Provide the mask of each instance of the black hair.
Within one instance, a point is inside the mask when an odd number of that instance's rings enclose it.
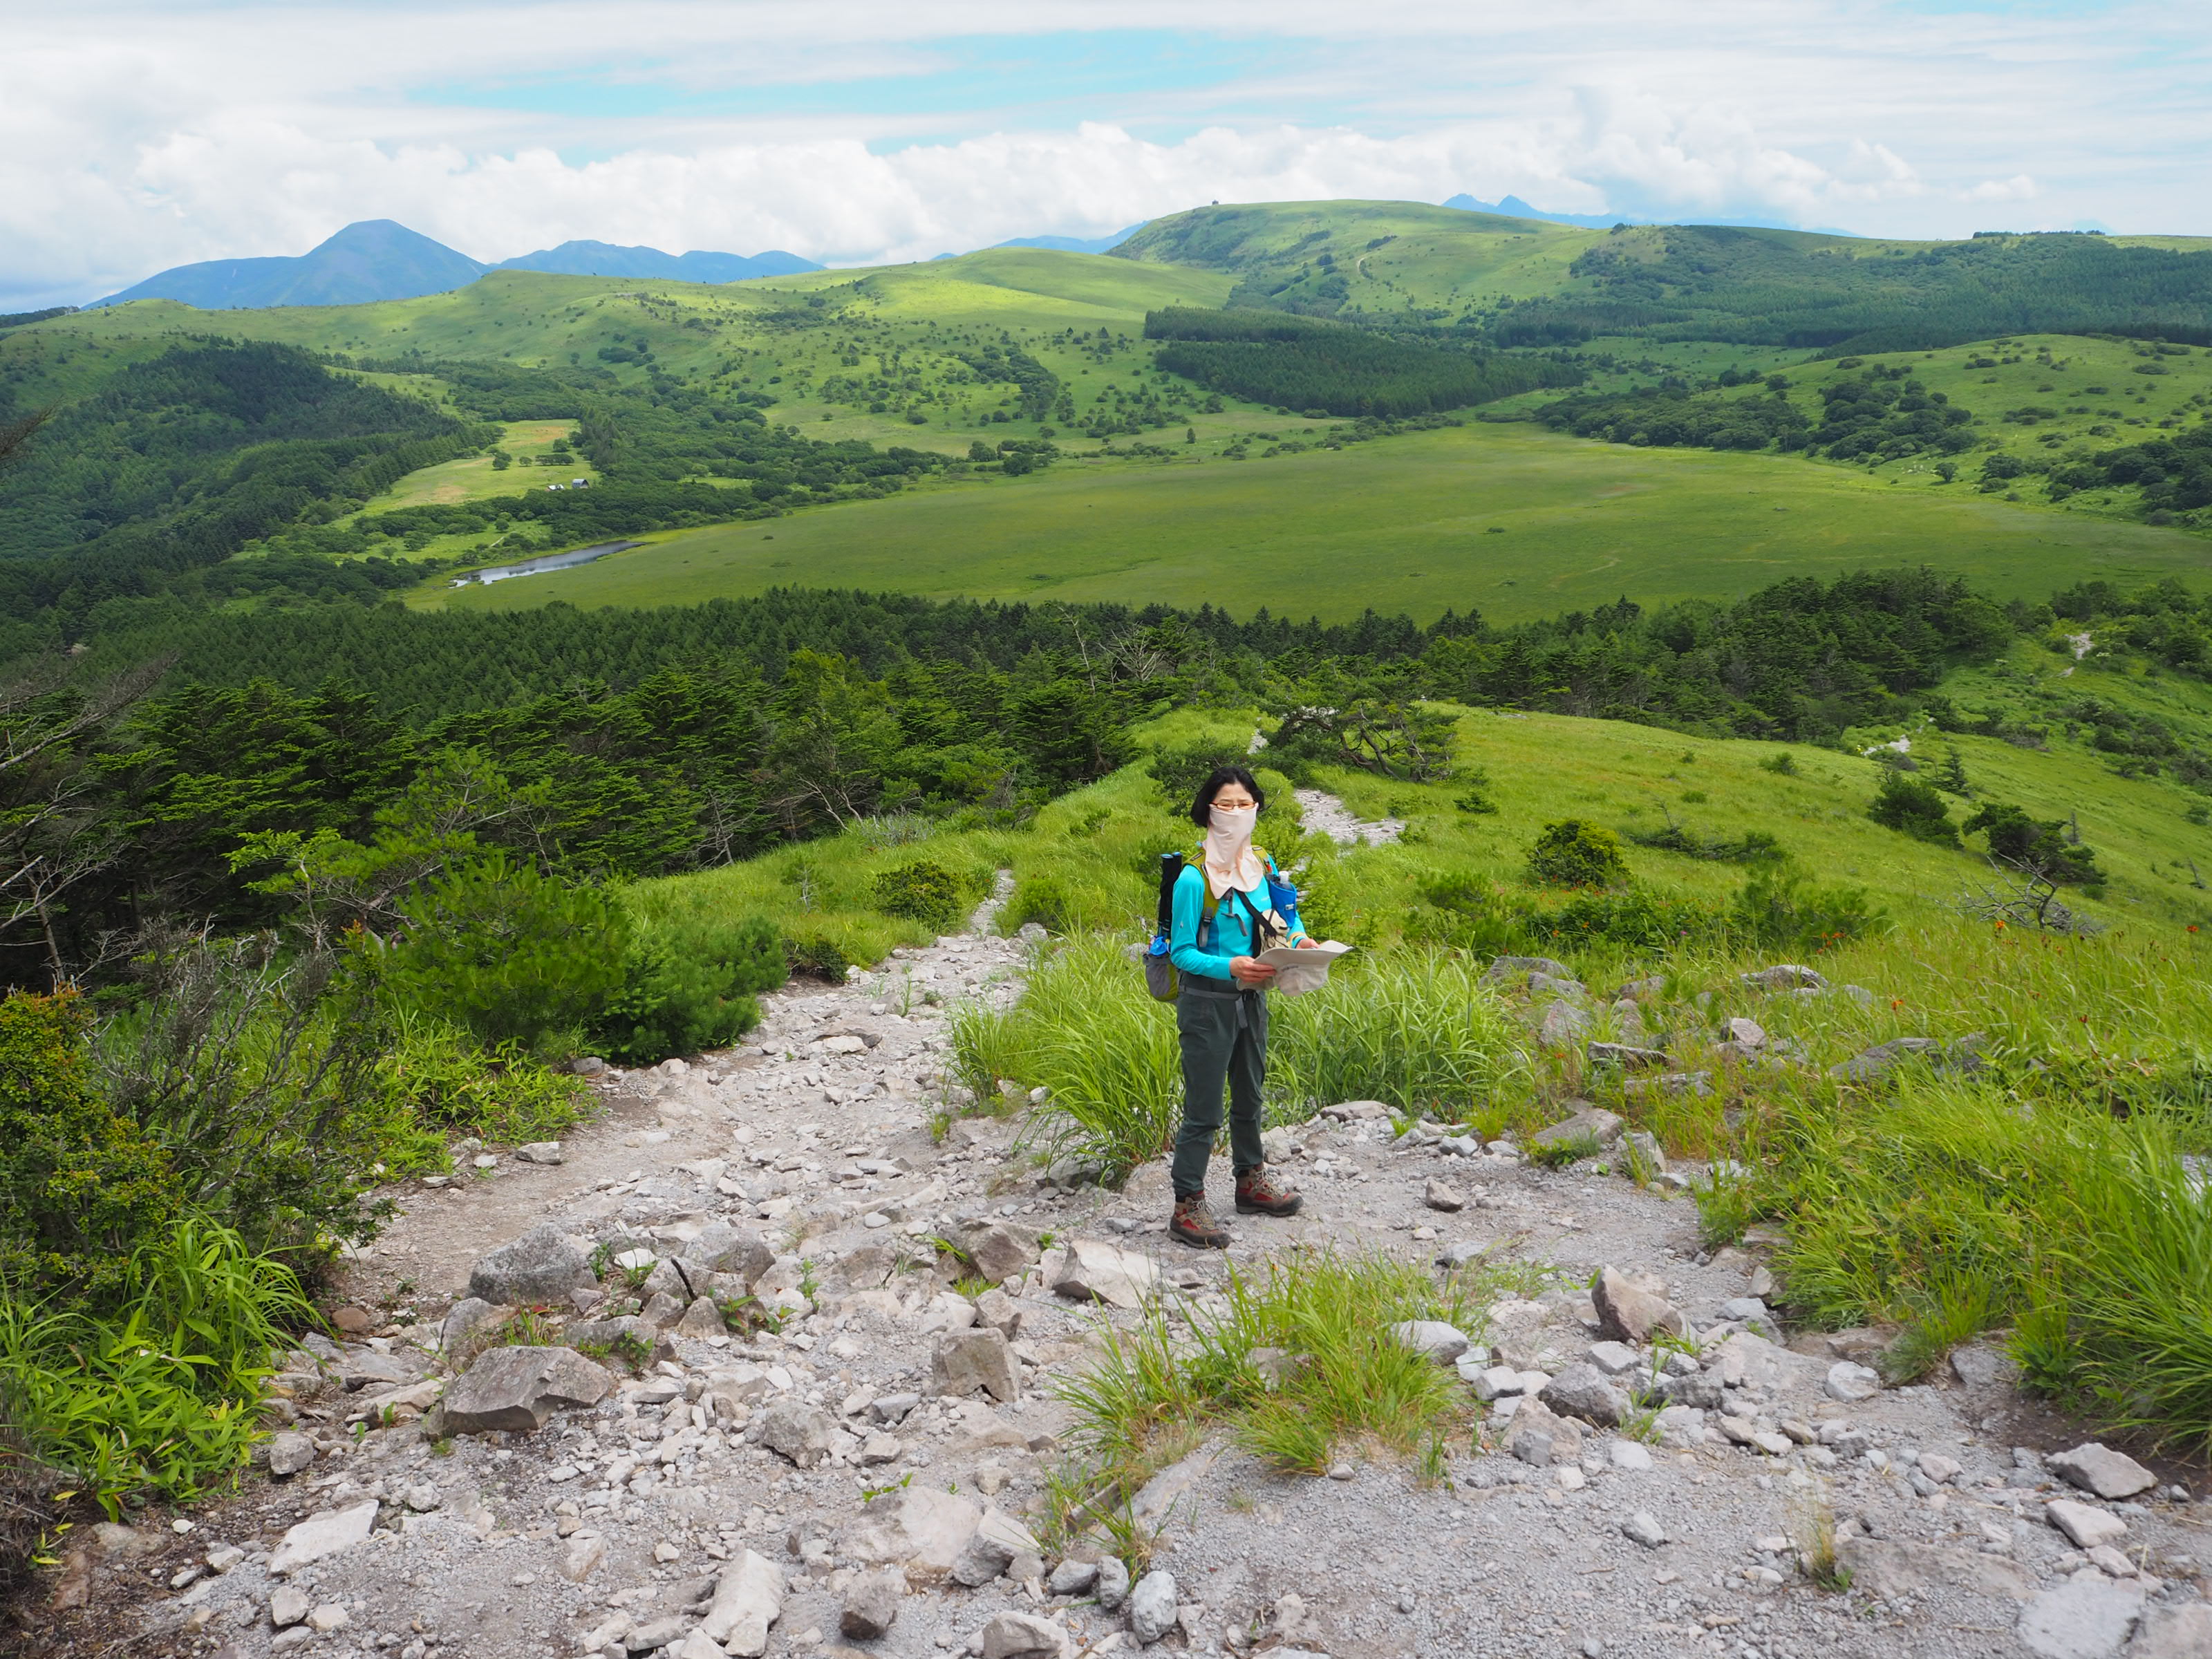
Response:
[[[1241,786],[1251,794],[1257,808],[1264,810],[1266,804],[1265,793],[1249,770],[1239,766],[1223,766],[1213,770],[1198,789],[1190,811],[1191,820],[1200,828],[1210,828],[1210,815],[1214,798],[1223,787],[1233,782]]]

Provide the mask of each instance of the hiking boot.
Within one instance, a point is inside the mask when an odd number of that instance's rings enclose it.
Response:
[[[1202,1193],[1176,1199],[1169,1227],[1170,1235],[1185,1244],[1201,1249],[1224,1249],[1231,1243],[1231,1234],[1213,1218]]]
[[[1241,1213],[1261,1213],[1285,1218],[1297,1213],[1302,1206],[1303,1198],[1295,1191],[1275,1182],[1263,1166],[1236,1177],[1236,1209]]]

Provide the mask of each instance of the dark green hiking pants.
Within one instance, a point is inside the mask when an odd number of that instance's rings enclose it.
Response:
[[[1185,1094],[1182,1121],[1176,1139],[1172,1164],[1173,1189],[1178,1198],[1202,1192],[1207,1163],[1222,1122],[1224,1081],[1231,1101],[1230,1128],[1233,1169],[1240,1175],[1264,1163],[1261,1132],[1268,1012],[1264,992],[1212,988],[1211,983],[1185,976],[1177,1000],[1177,1018]]]

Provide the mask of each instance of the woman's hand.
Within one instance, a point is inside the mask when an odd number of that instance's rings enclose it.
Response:
[[[1240,956],[1231,959],[1231,969],[1232,977],[1243,985],[1256,988],[1266,985],[1276,976],[1277,969],[1248,956]]]
[[[1308,937],[1301,937],[1294,941],[1294,946],[1300,949],[1313,948],[1317,948],[1317,942]]]

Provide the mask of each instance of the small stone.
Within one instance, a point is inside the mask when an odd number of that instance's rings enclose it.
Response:
[[[348,1622],[348,1611],[343,1604],[326,1603],[316,1607],[307,1615],[306,1625],[319,1634],[325,1634],[343,1626]]]
[[[1140,1644],[1148,1645],[1162,1639],[1177,1623],[1179,1613],[1177,1584],[1173,1574],[1162,1568],[1147,1573],[1135,1586],[1128,1599],[1130,1626]]]
[[[896,1437],[884,1431],[878,1431],[869,1435],[864,1442],[859,1453],[858,1461],[863,1467],[875,1467],[897,1461],[902,1451],[902,1443]]]
[[[427,1481],[410,1485],[402,1491],[401,1499],[405,1508],[415,1513],[428,1513],[436,1510],[443,1504],[443,1495],[435,1485]]]
[[[1327,1479],[1340,1482],[1348,1482],[1354,1479],[1356,1472],[1352,1465],[1347,1462],[1339,1462],[1331,1466],[1327,1472]]]
[[[1653,1467],[1653,1461],[1648,1448],[1632,1441],[1613,1440],[1608,1445],[1608,1458],[1613,1468],[1626,1472],[1650,1471]]]
[[[879,1421],[887,1425],[898,1423],[920,1403],[921,1397],[917,1393],[907,1392],[879,1396],[868,1404],[867,1411]]]
[[[1869,1367],[1848,1361],[1838,1361],[1829,1369],[1824,1382],[1824,1392],[1832,1399],[1848,1403],[1857,1403],[1872,1398],[1881,1391],[1881,1380],[1879,1373]]]
[[[565,1300],[573,1286],[592,1278],[588,1264],[559,1226],[549,1222],[538,1225],[520,1238],[483,1256],[471,1269],[467,1294],[484,1302],[520,1306],[554,1304]]]
[[[515,1149],[515,1155],[520,1161],[542,1165],[559,1165],[564,1162],[562,1146],[557,1139],[523,1144]]]
[[[1620,1531],[1632,1541],[1647,1548],[1656,1549],[1669,1542],[1668,1535],[1660,1522],[1649,1511],[1637,1510],[1620,1522]]]
[[[938,1340],[933,1352],[933,1375],[940,1394],[955,1398],[984,1390],[1001,1403],[1011,1403],[1021,1398],[1019,1374],[1005,1334],[988,1326],[951,1333]]]
[[[2127,1498],[2148,1490],[2157,1484],[2157,1477],[2134,1460],[2099,1443],[2089,1443],[2046,1457],[2047,1466],[2069,1482],[2108,1501]]]
[[[781,1398],[769,1407],[762,1425],[761,1442],[801,1468],[811,1468],[837,1446],[839,1432],[836,1423],[827,1412],[795,1397]]]
[[[1471,1380],[1471,1385],[1478,1399],[1486,1404],[1504,1398],[1519,1395],[1522,1391],[1522,1374],[1515,1368],[1501,1364],[1480,1370]]]
[[[1677,1335],[1687,1335],[1688,1322],[1666,1297],[1664,1284],[1651,1275],[1623,1273],[1609,1265],[1602,1268],[1591,1294],[1601,1335],[1613,1340],[1639,1344],[1647,1342],[1655,1330],[1664,1330]]]
[[[1097,1598],[1102,1609],[1110,1612],[1119,1609],[1127,1599],[1130,1589],[1130,1578],[1126,1565],[1117,1558],[1109,1556],[1098,1562],[1098,1574],[1096,1587]]]
[[[854,1582],[847,1590],[840,1613],[839,1630],[844,1637],[860,1640],[875,1640],[887,1633],[895,1621],[907,1588],[903,1575],[894,1570],[866,1575]]]
[[[1626,1121],[1618,1115],[1595,1106],[1582,1109],[1565,1119],[1535,1133],[1529,1139],[1532,1146],[1545,1147],[1566,1144],[1588,1144],[1601,1149],[1620,1139],[1626,1129]],[[1595,1048],[1613,1045],[1591,1045]]]
[[[1592,1346],[1587,1352],[1588,1361],[1607,1377],[1618,1376],[1634,1370],[1639,1365],[1639,1358],[1632,1349],[1618,1341],[1603,1341]]]
[[[1157,1284],[1159,1271],[1149,1257],[1098,1239],[1072,1239],[1049,1287],[1054,1294],[1074,1300],[1102,1302],[1127,1310],[1141,1308]]]
[[[1963,1471],[1963,1467],[1955,1460],[1942,1454],[1929,1453],[1920,1457],[1917,1466],[1921,1473],[1929,1480],[1940,1485],[1953,1482]]]
[[[245,1552],[236,1546],[222,1545],[209,1550],[205,1558],[206,1565],[210,1571],[219,1575],[228,1573],[245,1559]]]
[[[294,1585],[279,1585],[271,1596],[270,1614],[273,1626],[282,1629],[301,1623],[307,1617],[312,1604],[306,1591]]]
[[[766,1651],[769,1629],[780,1617],[786,1589],[782,1570],[748,1548],[730,1562],[721,1573],[708,1613],[699,1626],[709,1640],[720,1643],[732,1659],[757,1659]]]
[[[1447,1212],[1455,1212],[1464,1209],[1467,1201],[1464,1194],[1453,1186],[1441,1180],[1431,1178],[1426,1183],[1424,1194],[1424,1202],[1430,1209]]]
[[[2046,1504],[2046,1517],[2078,1548],[2085,1550],[2112,1542],[2128,1533],[2127,1522],[2106,1510],[2068,1499],[2055,1499]]]
[[[2176,1605],[2154,1606],[2146,1612],[2126,1651],[2126,1659],[2202,1659],[2212,1651],[2212,1602],[2199,1601]]]
[[[1630,1408],[1626,1396],[1607,1380],[1594,1364],[1579,1361],[1565,1368],[1540,1389],[1540,1399],[1555,1413],[1606,1426],[1616,1425],[1626,1417]]]
[[[578,1534],[570,1539],[562,1558],[559,1571],[563,1577],[572,1583],[581,1583],[586,1581],[605,1559],[607,1547],[603,1537],[595,1533],[589,1534]]]
[[[290,1477],[310,1467],[316,1455],[316,1446],[311,1436],[287,1431],[272,1436],[269,1444],[269,1467],[271,1476],[281,1479]]]
[[[1062,1560],[1054,1567],[1048,1583],[1048,1588],[1053,1595],[1062,1596],[1080,1596],[1091,1590],[1097,1583],[1100,1576],[1098,1564],[1071,1559]]]
[[[1065,1659],[1069,1651],[1068,1633],[1060,1626],[1036,1615],[1015,1612],[1002,1612],[994,1616],[983,1628],[981,1652],[983,1659]]]

